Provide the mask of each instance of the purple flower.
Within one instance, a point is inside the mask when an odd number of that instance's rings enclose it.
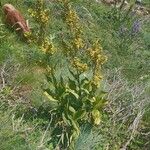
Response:
[[[131,28],[131,35],[135,35],[139,33],[141,28],[141,22],[138,20],[136,20],[133,24]]]

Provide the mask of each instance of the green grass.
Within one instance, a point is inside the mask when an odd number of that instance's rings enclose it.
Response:
[[[22,150],[41,149],[50,149],[50,145],[47,145],[47,143],[50,139],[50,132],[40,126],[41,122],[40,120],[26,121],[23,114],[21,117],[17,117],[16,113],[14,108],[9,107],[8,110],[3,110],[2,106],[1,104],[0,111],[0,119],[1,117],[0,124],[0,138],[1,142],[0,149],[3,150]]]

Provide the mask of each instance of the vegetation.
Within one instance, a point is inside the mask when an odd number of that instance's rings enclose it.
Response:
[[[31,31],[24,34],[26,40],[19,36],[14,30],[7,27],[4,23],[4,15],[2,11],[0,14],[0,66],[1,71],[0,78],[0,132],[1,150],[37,150],[52,150],[56,149],[87,150],[148,150],[150,146],[149,137],[150,139],[150,120],[149,116],[150,112],[149,106],[150,88],[150,55],[149,51],[150,43],[149,27],[150,23],[148,19],[149,14],[142,14],[142,11],[149,10],[149,1],[144,2],[144,8],[141,12],[142,16],[136,10],[138,6],[132,1],[125,6],[123,1],[112,6],[106,5],[95,0],[57,0],[53,1],[39,0],[12,0],[11,2],[29,21]],[[5,0],[1,0],[1,7],[8,2]]]

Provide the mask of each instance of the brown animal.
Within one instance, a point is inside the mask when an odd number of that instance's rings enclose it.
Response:
[[[30,29],[27,22],[22,15],[13,5],[9,4],[5,4],[3,7],[4,14],[6,15],[5,18],[5,22],[9,25],[10,25],[17,30],[19,30],[23,33],[31,31],[30,30]]]

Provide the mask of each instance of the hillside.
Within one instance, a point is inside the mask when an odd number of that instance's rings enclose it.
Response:
[[[0,150],[149,150],[150,146],[150,4],[149,0],[143,0],[142,3],[137,3],[133,0],[129,1],[97,0],[13,0],[9,1],[5,0],[0,0],[0,7],[1,11],[0,16]],[[25,32],[20,29],[15,30],[15,23],[12,27],[6,20],[6,16],[3,5],[10,2],[24,17],[28,21],[30,29],[29,32]]]

